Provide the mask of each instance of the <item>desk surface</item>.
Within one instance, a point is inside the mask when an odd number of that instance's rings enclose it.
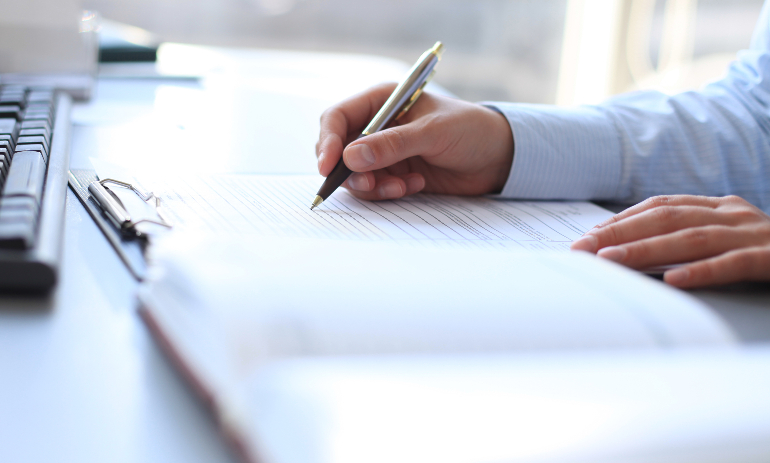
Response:
[[[71,191],[67,198],[64,253],[61,280],[55,292],[45,299],[0,297],[0,398],[0,453],[4,462],[68,461],[89,462],[236,461],[217,434],[213,421],[161,354],[135,312],[134,281]],[[351,92],[374,84],[383,77],[396,80],[405,68],[401,63],[371,58],[271,52],[258,52],[231,59],[261,73],[262,79],[244,78],[242,65],[229,74],[220,61],[217,73],[202,81],[186,79],[101,79],[93,102],[76,108],[72,167],[89,168],[89,156],[135,165],[171,165],[184,159],[195,168],[205,168],[217,145],[205,140],[201,147],[167,152],[174,146],[159,137],[162,131],[138,131],[152,126],[158,111],[174,111],[174,104],[191,95],[197,104],[206,104],[208,88],[216,92],[236,82],[237,93],[216,93],[221,99],[230,95],[230,104],[241,121],[233,123],[237,130],[251,129],[250,143],[232,150],[236,154],[219,164],[222,169],[258,172],[315,172],[313,148],[317,131],[317,117],[328,104]],[[737,288],[693,292],[723,316],[746,342],[770,340],[770,291],[759,287]],[[284,92],[269,91],[276,83],[265,75],[284,81],[291,72],[296,78],[338,75],[339,69],[358,69],[363,61],[375,70],[370,74],[350,71],[348,81],[338,83],[320,99],[284,86]],[[287,142],[285,124],[296,124],[313,128]],[[274,117],[259,119],[252,107],[274,108]],[[207,120],[181,120],[185,125],[208,124]],[[280,147],[285,154],[278,161],[271,155]],[[302,97],[309,102],[299,110]],[[324,75],[318,63],[326,63]]]

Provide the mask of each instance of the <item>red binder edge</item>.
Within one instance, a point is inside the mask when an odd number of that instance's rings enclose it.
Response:
[[[240,433],[223,425],[220,410],[214,395],[196,375],[194,371],[189,367],[184,358],[179,352],[169,338],[164,332],[162,327],[153,315],[150,309],[145,304],[140,304],[138,311],[140,316],[148,328],[156,343],[175,369],[192,388],[195,394],[202,400],[205,407],[215,420],[220,433],[229,447],[235,452],[237,458],[246,463],[265,463],[250,452]]]

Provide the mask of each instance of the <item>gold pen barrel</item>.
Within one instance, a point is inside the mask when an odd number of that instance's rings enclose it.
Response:
[[[362,133],[366,135],[370,135],[381,130],[391,122],[405,113],[417,99],[431,77],[435,66],[440,60],[444,50],[443,44],[439,41],[422,55],[411,69],[408,75],[398,86]]]
[[[436,42],[432,48],[428,50],[422,55],[411,69],[408,75],[397,87],[358,138],[368,136],[381,130],[394,120],[401,116],[412,107],[422,93],[425,86],[433,76],[436,64],[440,61],[444,48],[442,42]],[[311,206],[311,210],[318,206],[338,188],[342,185],[352,172],[345,164],[341,157],[320,188]]]
[[[438,41],[434,44],[434,46],[428,51],[431,53],[435,54],[438,59],[439,60],[440,60],[444,50],[444,46],[442,42]]]

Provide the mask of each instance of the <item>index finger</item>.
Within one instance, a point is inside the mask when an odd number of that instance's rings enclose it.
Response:
[[[363,130],[382,106],[395,88],[396,84],[390,83],[376,86],[343,101],[326,110],[321,117],[319,141],[316,146],[316,154],[319,159],[319,171],[324,177],[329,174],[340,158],[349,136]]]

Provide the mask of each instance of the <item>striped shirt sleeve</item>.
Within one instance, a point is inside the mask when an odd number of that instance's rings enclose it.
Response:
[[[637,202],[654,195],[664,194],[739,195],[766,211],[770,211],[770,18],[770,0],[764,6],[749,50],[742,51],[723,79],[706,86],[701,90],[672,95],[651,91],[634,92],[616,97],[600,105],[566,108],[553,106],[504,103],[484,103],[505,115],[511,126],[514,138],[514,162],[501,196],[513,198],[566,199],[596,199]]]

